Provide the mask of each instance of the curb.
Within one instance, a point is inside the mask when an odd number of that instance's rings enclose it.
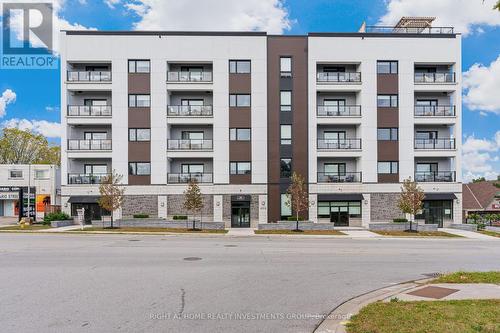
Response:
[[[365,306],[371,303],[388,298],[400,293],[415,288],[435,278],[426,278],[424,279],[416,280],[404,282],[394,285],[373,290],[346,300],[332,310],[328,316],[316,327],[313,333],[345,333],[346,331],[345,325],[349,320],[349,318],[356,314]]]

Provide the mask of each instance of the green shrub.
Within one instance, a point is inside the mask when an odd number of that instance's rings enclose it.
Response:
[[[394,221],[392,222],[397,223],[405,223],[409,221],[405,218],[396,218],[392,220]]]
[[[287,221],[295,221],[297,220],[295,216],[289,216],[288,218],[287,216]],[[300,221],[304,221],[304,218],[303,217],[299,217],[298,221],[299,220]]]
[[[71,217],[67,214],[63,212],[53,212],[55,213],[50,213],[45,215],[44,217],[43,224],[47,225],[51,223],[52,221],[67,220],[71,219]]]
[[[147,214],[134,214],[133,217],[136,218],[149,218],[149,215]]]
[[[188,218],[188,216],[186,215],[174,215],[173,218],[173,220],[187,220]]]

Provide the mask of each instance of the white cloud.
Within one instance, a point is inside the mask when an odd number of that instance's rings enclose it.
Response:
[[[121,0],[104,0],[104,2],[109,8],[114,9],[116,4],[120,3]]]
[[[470,67],[468,71],[464,72],[463,77],[463,86],[465,91],[464,102],[470,110],[479,110],[485,112],[491,112],[500,115],[500,56],[488,66],[485,66],[481,64],[475,64]]]
[[[289,19],[287,10],[284,5],[284,0],[206,0],[202,1],[194,0],[131,0],[124,6],[141,18],[134,25],[134,29],[139,30],[216,30],[243,31],[266,31],[270,33],[279,34],[290,29],[293,22]]]
[[[492,8],[497,0],[400,0],[387,0],[387,13],[380,19],[380,23],[386,25],[394,25],[402,16],[427,16],[436,17],[433,26],[454,26],[457,32],[461,32],[465,35],[472,33],[481,33],[485,30],[480,26],[500,26],[500,13]]]
[[[500,153],[500,131],[497,131],[492,139],[476,139],[473,135],[466,137],[465,141],[462,148],[463,152],[463,168],[464,172],[463,175],[464,181],[470,181],[475,178],[484,177],[487,179],[496,179],[500,172],[497,168],[500,158],[498,154]]]
[[[3,122],[1,127],[8,128],[17,128],[23,130],[29,130],[41,134],[46,137],[51,138],[59,138],[61,135],[61,125],[60,123],[45,121],[47,120],[33,120],[13,118]]]
[[[15,102],[16,98],[16,93],[10,89],[6,89],[2,94],[0,97],[0,118],[4,117],[6,114],[6,108],[8,104]]]

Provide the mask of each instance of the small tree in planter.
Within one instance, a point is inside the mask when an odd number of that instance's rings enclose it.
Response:
[[[100,198],[98,199],[98,203],[100,207],[111,212],[111,228],[114,228],[113,223],[113,215],[114,211],[118,209],[122,206],[124,199],[125,188],[120,185],[120,183],[123,177],[122,175],[117,174],[114,169],[111,174],[103,178],[99,186]]]
[[[193,215],[199,212],[200,214],[200,224],[202,217],[202,210],[204,207],[203,198],[199,187],[196,180],[192,179],[189,183],[188,187],[184,193],[184,203],[183,205],[186,210],[193,213]],[[196,230],[194,216],[193,219],[193,223],[192,230]]]
[[[310,205],[309,198],[306,185],[304,179],[304,177],[297,173],[293,171],[291,178],[291,183],[287,190],[288,198],[286,202],[286,205],[291,208],[294,213],[295,211],[296,223],[296,227],[294,231],[300,231],[299,226],[299,217],[300,213],[308,210]]]
[[[412,232],[412,223],[414,220],[416,214],[422,209],[424,197],[424,191],[420,188],[416,182],[412,181],[411,177],[403,181],[402,190],[398,203],[398,206],[401,211],[406,214],[410,214],[410,228],[408,231]]]

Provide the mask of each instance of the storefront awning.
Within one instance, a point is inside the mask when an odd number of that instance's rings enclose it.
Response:
[[[435,200],[452,200],[457,199],[455,195],[452,193],[425,193],[424,200],[430,201]]]
[[[358,193],[339,193],[335,194],[319,194],[318,197],[318,201],[362,201],[364,198],[362,194]]]
[[[97,201],[99,197],[97,196],[71,196],[68,201],[70,203],[97,203]]]

